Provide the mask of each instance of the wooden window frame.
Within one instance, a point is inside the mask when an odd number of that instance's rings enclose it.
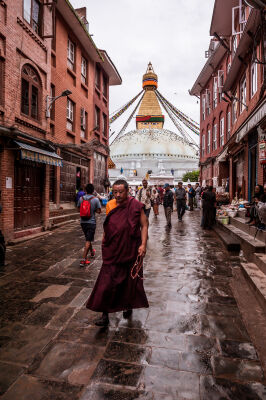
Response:
[[[74,129],[75,105],[73,101],[71,99],[67,98],[67,102],[66,125],[67,130],[74,132]],[[71,106],[71,107],[68,106],[72,105]],[[72,106],[72,110],[71,108]]]
[[[73,71],[75,71],[75,45],[73,41],[68,37],[67,46],[67,67]],[[73,47],[73,52],[71,49],[72,45]],[[72,56],[73,54],[73,60],[72,58],[71,54]]]
[[[32,27],[33,31],[41,37],[43,34],[43,2],[39,0],[23,0],[23,17],[26,22]],[[38,3],[39,7],[39,21],[37,22],[33,19],[33,15],[34,3]],[[30,3],[30,14],[26,15],[26,10],[25,5],[27,1]]]
[[[38,73],[30,64],[26,64],[22,67],[21,78],[21,114],[26,117],[32,120],[36,121],[40,121],[41,109],[42,87],[40,78]],[[27,82],[28,82],[29,87],[29,91],[28,100],[29,101],[28,108],[28,114],[23,111],[23,105],[22,100],[23,102],[22,84],[23,80]],[[32,89],[33,87],[37,88],[38,92],[37,97],[37,117],[32,116]],[[30,74],[25,72],[25,70],[27,70],[32,73]],[[33,76],[37,77],[37,81],[35,80]]]
[[[81,82],[86,85],[87,85],[88,79],[88,62],[86,58],[82,56],[81,57]],[[84,66],[84,61],[85,63],[85,69]]]

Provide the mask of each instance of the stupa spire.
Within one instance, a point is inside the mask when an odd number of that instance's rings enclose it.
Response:
[[[155,73],[151,62],[149,62],[146,73],[143,75],[142,86],[145,91],[139,110],[138,114],[136,117],[136,125],[137,129],[163,129],[164,119],[155,91],[158,86],[158,77]]]

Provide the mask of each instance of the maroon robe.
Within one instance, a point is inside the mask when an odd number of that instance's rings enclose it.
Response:
[[[114,312],[137,308],[149,307],[143,285],[143,280],[138,277],[134,279],[131,278],[131,269],[137,259],[138,249],[141,244],[140,215],[144,205],[130,196],[126,202],[111,210],[107,216],[104,223],[104,239],[102,245],[102,253],[103,263],[95,285],[86,305],[86,307],[94,311],[101,312]]]

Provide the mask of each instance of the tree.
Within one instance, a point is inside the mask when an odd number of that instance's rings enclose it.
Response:
[[[199,170],[194,171],[188,172],[183,175],[183,181],[186,182],[189,180],[191,181],[189,182],[198,182],[199,176]]]

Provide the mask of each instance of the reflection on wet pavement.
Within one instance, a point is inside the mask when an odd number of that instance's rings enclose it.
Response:
[[[83,239],[77,222],[40,240],[39,244],[28,242],[26,250],[18,246],[8,252],[9,266],[1,273],[0,286],[3,303],[0,330],[0,386],[3,400],[50,400],[54,399],[69,400],[160,400],[199,399],[204,400],[233,399],[238,400],[266,399],[265,380],[256,351],[244,325],[231,289],[232,268],[237,267],[240,261],[238,255],[229,255],[213,231],[202,231],[199,225],[199,212],[186,213],[183,223],[178,223],[174,214],[172,228],[166,228],[163,214],[157,219],[150,215],[149,241],[144,271],[145,278],[144,283],[150,305],[150,309],[134,310],[132,317],[125,321],[120,312],[110,316],[110,328],[97,328],[92,324],[96,314],[86,309],[84,304],[91,291],[101,265],[100,252],[101,226],[99,222],[96,243],[97,257],[90,267],[79,269],[79,260]],[[23,262],[17,263],[17,254],[22,254]],[[54,243],[61,249],[56,253]],[[36,249],[41,245],[41,253]]]

